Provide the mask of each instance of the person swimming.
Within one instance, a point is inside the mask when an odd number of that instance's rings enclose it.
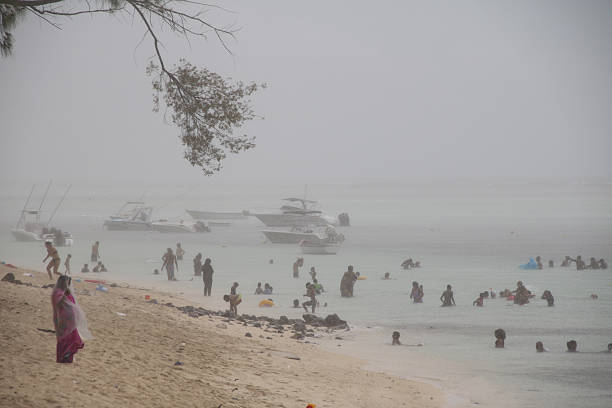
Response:
[[[543,352],[547,351],[544,347],[542,342],[541,341],[537,341],[539,342],[536,342],[536,351],[539,352]]]
[[[385,280],[389,280],[390,278],[390,274],[391,273],[387,272],[383,275],[385,276],[381,279]]]
[[[418,295],[418,291],[419,285],[417,281],[413,281],[412,283],[412,287],[410,295],[410,298],[413,299],[413,302],[416,303],[416,299]]]
[[[554,306],[554,298],[550,290],[545,290],[542,295],[541,298],[547,300],[548,306]]]
[[[315,279],[317,278],[313,279],[313,284],[316,294],[319,295],[323,292],[324,292],[324,290],[323,286],[319,283],[317,279]]]
[[[84,264],[84,265],[81,270],[81,273],[85,273],[90,272],[90,270],[88,266],[88,264]]]
[[[524,286],[522,281],[518,281],[517,284],[517,288],[514,292],[513,290],[514,296],[514,303],[516,304],[523,305],[529,303],[529,297],[531,293],[528,289]]]
[[[444,291],[440,297],[440,301],[442,302],[442,307],[454,306],[456,305],[453,294],[452,288],[450,284],[448,284],[447,287],[446,291]]]
[[[608,268],[608,265],[606,261],[602,258],[599,261],[599,267],[600,269],[604,269],[604,270]]]
[[[314,280],[315,279],[317,274],[314,266],[310,268],[310,272],[309,273],[310,275],[312,280]]]
[[[577,352],[577,343],[575,340],[571,340],[566,343],[567,348],[567,352]]]
[[[473,306],[483,307],[484,297],[484,293],[480,293],[479,297],[475,300],[473,302]]]
[[[255,295],[259,295],[264,294],[264,292],[262,286],[261,287],[262,283],[260,282],[258,282],[257,286],[254,293]]]
[[[506,334],[504,330],[500,328],[495,330],[494,333],[495,339],[496,337],[495,346],[497,348],[504,348],[505,344],[505,342]]]
[[[600,269],[600,266],[598,261],[593,257],[592,258],[591,256],[589,266],[588,264],[587,269],[597,270]]]
[[[398,331],[394,331],[392,334],[392,345],[401,345],[400,338],[400,334]]]
[[[265,283],[263,293],[264,294],[268,295],[273,293],[273,289],[272,286],[267,283]]]

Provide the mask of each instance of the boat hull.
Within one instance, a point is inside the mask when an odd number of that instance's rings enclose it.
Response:
[[[189,210],[185,211],[193,218],[197,220],[218,220],[241,219],[246,218],[242,212],[219,212],[207,211]]]
[[[320,255],[333,255],[337,254],[340,249],[340,244],[329,244],[331,243],[323,244],[317,244],[307,243],[303,242],[300,246],[303,254]]]
[[[30,242],[41,241],[42,239],[40,235],[33,232],[28,231],[21,229],[13,229],[15,230],[11,230],[11,232],[14,237],[17,241],[24,242]]]
[[[304,240],[318,240],[317,234],[302,232],[283,231],[271,230],[260,230],[264,234],[268,241],[272,243],[285,244],[295,244],[299,243]]]
[[[140,231],[151,230],[151,224],[147,222],[130,221],[118,220],[107,220],[104,224],[107,230],[130,231]]]
[[[331,225],[334,223],[322,216],[316,215],[285,214],[252,214],[268,227],[281,227],[304,226],[314,225],[315,226],[324,226]]]

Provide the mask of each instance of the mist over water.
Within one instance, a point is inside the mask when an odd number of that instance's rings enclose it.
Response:
[[[71,252],[73,272],[89,261],[91,243],[100,240],[102,259],[110,272],[89,277],[112,279],[178,293],[214,309],[226,307],[221,298],[235,280],[244,298],[240,313],[301,316],[303,310],[290,308],[293,299],[303,299],[310,266],[315,266],[319,280],[327,290],[318,300],[329,305],[318,310],[319,314],[337,313],[356,327],[357,340],[346,348],[389,371],[413,377],[428,376],[440,379],[444,385],[468,392],[472,399],[487,402],[500,398],[533,407],[576,406],[587,400],[591,407],[608,407],[611,397],[608,386],[612,378],[612,355],[584,353],[604,350],[612,340],[612,276],[610,270],[582,271],[558,266],[565,255],[612,259],[612,183],[596,182],[441,183],[433,184],[388,183],[320,184],[308,185],[309,197],[319,200],[325,213],[334,215],[346,211],[351,215],[352,227],[339,229],[348,238],[336,256],[302,255],[297,245],[267,244],[260,231],[264,227],[254,218],[234,222],[228,227],[213,227],[209,234],[163,234],[155,232],[105,231],[101,223],[127,200],[142,198],[156,208],[153,218],[189,219],[184,209],[217,210],[272,210],[280,205],[279,198],[301,194],[303,186],[259,183],[216,185],[200,188],[159,185],[142,186],[76,185],[52,224],[74,233],[75,246],[59,249],[62,257]],[[43,246],[13,242],[10,233],[27,193],[26,185],[15,185],[2,193],[0,257],[7,262],[42,270]],[[483,308],[472,307],[472,301],[484,290],[514,289],[519,279],[538,296],[523,307],[501,299],[486,300]],[[167,246],[174,248],[179,241],[187,252],[174,283],[152,274]],[[191,260],[198,251],[211,258],[215,269],[212,298],[202,297],[202,281],[194,277]],[[355,284],[355,298],[340,298],[339,280],[349,264],[368,278]],[[398,351],[378,347],[389,342],[392,330],[400,330],[403,343],[425,343],[423,348]],[[441,309],[438,298],[447,284],[452,284],[458,307]],[[413,279],[424,285],[424,304],[413,304],[408,297]],[[539,271],[522,271],[517,266],[538,255],[542,256],[546,268]],[[465,378],[485,380],[499,387],[499,395],[488,395]],[[500,326],[508,333],[505,350],[494,350],[493,331]],[[274,286],[273,296],[252,295],[258,281]],[[298,255],[306,259],[298,280],[291,277],[291,266]],[[403,271],[399,264],[408,257],[421,261],[424,268]],[[546,288],[555,295],[555,307],[549,308],[539,297]],[[572,355],[563,352],[569,339],[577,339],[581,353]],[[434,358],[457,365],[453,371],[425,364]],[[267,296],[277,304],[273,309],[258,309],[257,303]],[[542,340],[551,353],[535,354],[535,341]],[[52,208],[59,198],[59,192],[50,195],[45,208]],[[381,280],[385,272],[390,272],[392,281]],[[548,259],[555,260],[555,268],[546,267]],[[599,295],[598,301],[590,298],[591,292]]]

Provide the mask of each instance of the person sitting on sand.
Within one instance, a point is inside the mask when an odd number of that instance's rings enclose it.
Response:
[[[239,284],[238,282],[234,282],[231,287],[230,290],[230,295],[236,295],[236,291]]]
[[[261,285],[263,284],[260,282],[258,282],[257,286],[254,293],[255,295],[259,295],[263,294],[263,289]]]
[[[224,295],[223,300],[230,303],[230,316],[232,316],[237,317],[238,315],[237,307],[242,301],[242,296],[239,294],[232,294],[228,295]]]
[[[273,293],[273,288],[270,284],[266,283],[265,283],[264,287],[263,294],[269,295]]]
[[[84,346],[81,336],[86,339],[92,337],[87,328],[87,323],[83,312],[76,302],[73,295],[69,289],[71,281],[70,277],[64,275],[59,277],[54,288],[51,296],[51,300],[53,309],[53,319],[57,341],[56,352],[56,363],[72,363],[74,355]]]
[[[89,264],[84,264],[84,265],[81,270],[81,273],[85,273],[90,272],[88,265]]]
[[[566,343],[567,347],[567,352],[577,352],[577,343],[575,340],[571,340]]]
[[[544,347],[542,342],[541,341],[537,341],[539,342],[536,342],[536,351],[539,352],[545,352],[547,351]]]
[[[440,298],[440,301],[442,301],[442,305],[443,307],[454,306],[456,305],[455,302],[451,285],[449,284],[448,283],[446,291],[443,292]]]
[[[484,303],[484,293],[480,293],[479,297],[477,299],[473,301],[473,306],[483,307]]]
[[[176,281],[175,274],[175,267],[178,271],[178,264],[177,259],[173,252],[171,248],[167,248],[166,253],[162,257],[163,263],[161,269],[162,270],[166,267],[167,276],[169,281]]]
[[[589,269],[596,270],[600,269],[598,261],[593,257],[590,258],[590,262],[589,265],[585,268]]]
[[[61,259],[56,248],[52,244],[50,241],[46,241],[45,246],[47,251],[47,255],[42,262],[45,263],[48,258],[52,258],[48,264],[46,269],[48,273],[50,279],[54,279],[51,271],[53,268],[53,274],[60,275],[58,271],[61,261]]]
[[[401,345],[401,343],[399,339],[400,338],[400,334],[398,331],[394,331],[392,334],[392,345]]]
[[[547,300],[548,306],[554,306],[554,298],[550,290],[545,290],[542,295],[541,298]]]
[[[608,268],[608,265],[606,261],[603,258],[599,260],[599,268],[604,270]]]
[[[308,311],[307,306],[311,306],[313,315],[315,313],[316,303],[317,305],[316,298],[316,294],[315,290],[314,285],[307,281],[306,286],[306,294],[302,295],[310,298],[310,300],[302,303],[302,306],[307,313]]]
[[[194,272],[194,276],[201,276],[202,268],[202,255],[203,254],[199,253],[194,257],[193,262]]]
[[[65,267],[65,273],[63,274],[71,274],[70,267],[70,262],[72,255],[70,254],[67,255],[64,265]]]

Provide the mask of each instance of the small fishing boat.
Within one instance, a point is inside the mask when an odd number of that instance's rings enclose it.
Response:
[[[338,234],[332,226],[323,227],[319,226],[303,227],[298,226],[290,229],[291,230],[273,229],[260,230],[271,243],[290,244],[300,243],[301,241],[320,242],[330,240],[341,242],[345,239],[342,234]]]
[[[116,214],[111,216],[104,222],[104,226],[109,230],[137,231],[150,230],[152,221],[151,220],[153,209],[153,207],[146,206],[144,202],[140,201],[128,201],[122,206]]]
[[[48,227],[60,207],[69,191],[71,186],[69,186],[47,222],[43,223],[41,220],[41,214],[43,205],[51,185],[50,182],[38,208],[39,209],[26,209],[36,186],[33,186],[20,215],[15,228],[11,230],[12,235],[17,241],[24,242],[51,241],[56,246],[71,246],[74,242],[72,234],[55,227]]]
[[[340,249],[341,244],[338,242],[320,242],[302,241],[300,244],[301,249],[303,254],[324,255],[333,255],[337,254]]]

